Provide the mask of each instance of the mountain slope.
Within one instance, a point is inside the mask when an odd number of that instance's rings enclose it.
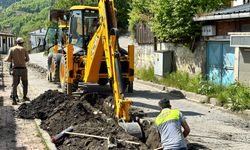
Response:
[[[0,30],[8,30],[13,32],[14,34],[19,35],[27,35],[27,33],[33,30],[35,30],[45,26],[46,21],[48,16],[48,11],[50,7],[50,0],[41,0],[37,1],[31,0],[21,0],[21,1],[14,3],[7,8],[4,12],[0,14],[0,19],[1,17],[0,24]]]

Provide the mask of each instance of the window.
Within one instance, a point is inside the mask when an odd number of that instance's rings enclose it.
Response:
[[[85,10],[84,15],[84,33],[85,37],[87,35],[89,38],[90,40],[96,31],[99,25],[98,13],[92,10]]]
[[[72,11],[71,14],[72,15],[71,20],[70,30],[71,36],[71,42],[72,44],[83,48],[87,48],[88,43],[96,31],[98,27],[99,22],[98,17],[98,11],[85,9],[86,10],[80,11],[81,10]]]
[[[71,41],[72,44],[77,46],[82,47],[83,45],[83,36],[82,27],[83,29],[82,24],[82,11],[73,11],[72,14],[70,29],[72,38]]]

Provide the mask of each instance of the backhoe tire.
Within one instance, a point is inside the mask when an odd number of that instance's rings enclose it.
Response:
[[[68,82],[67,87],[67,94],[71,95],[72,93],[72,84],[69,84]]]
[[[53,57],[53,55],[54,54],[50,53],[48,55],[47,68],[47,73],[48,71],[47,75],[48,73],[47,77],[48,75],[48,81],[51,82],[52,82],[53,79],[52,78],[51,66]]]
[[[72,92],[75,92],[78,88],[78,81],[74,81],[74,83],[72,84],[66,82],[67,76],[67,71],[66,73],[67,68],[66,57],[65,55],[62,55],[60,61],[59,73],[60,83],[62,90],[63,93],[72,94]]]
[[[62,54],[57,54],[55,55],[54,55],[52,63],[54,63],[53,66],[55,68],[51,69],[53,70],[52,74],[53,74],[52,78],[53,76],[53,82],[60,82],[59,73],[60,66],[60,62],[62,57]]]
[[[67,88],[66,77],[66,68],[67,70],[66,62],[66,58],[64,54],[61,58],[60,64],[59,71],[60,84],[62,89],[62,92],[65,93],[67,92]]]

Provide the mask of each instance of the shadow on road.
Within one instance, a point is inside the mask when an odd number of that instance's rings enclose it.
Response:
[[[202,150],[200,149],[205,150],[210,150],[210,149],[203,145],[196,143],[189,143],[188,145],[187,143],[188,150]]]
[[[2,150],[6,149],[21,150],[25,150],[28,148],[24,147],[17,147],[16,139],[16,135],[15,130],[16,132],[16,126],[15,117],[14,115],[15,111],[13,107],[11,106],[4,106],[1,104],[0,109],[1,114],[0,117],[0,149]],[[3,97],[0,98],[0,103],[4,103],[3,102]]]
[[[154,105],[152,105],[140,102],[133,102],[133,104],[131,105],[138,107],[146,108],[160,111],[160,108],[158,106]],[[157,103],[156,102],[156,104],[157,104]]]
[[[17,147],[16,138],[16,128],[15,115],[15,111],[13,107],[11,106],[4,106],[4,97],[2,96],[0,96],[0,149],[3,150],[7,149],[14,150],[25,150],[28,148],[24,147]],[[5,91],[5,88],[6,86],[4,82],[3,63],[0,59],[0,91],[1,93]]]
[[[205,114],[197,113],[199,112],[187,111],[180,111],[182,112],[184,116],[196,116],[203,115]]]
[[[1,91],[5,91],[5,88],[6,87],[4,82],[4,74],[3,74],[3,63],[2,60],[0,60],[0,89]],[[0,58],[1,59],[1,58]]]
[[[176,96],[175,94],[170,92],[168,93],[154,92],[147,90],[140,91],[136,90],[135,89],[133,93],[127,93],[125,94],[127,98],[128,97],[137,97],[149,99],[155,100],[159,100],[163,98],[167,98],[171,100],[181,100],[179,99],[184,98],[182,97]]]
[[[184,116],[196,116],[203,115],[205,114],[196,113],[198,112],[186,111],[180,111],[182,112]],[[157,111],[153,112],[147,112],[143,114],[147,117],[157,117],[159,115],[160,111]]]

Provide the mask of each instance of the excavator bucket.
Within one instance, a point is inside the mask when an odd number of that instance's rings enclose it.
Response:
[[[140,126],[138,122],[130,122],[120,121],[118,122],[119,126],[120,126],[129,134],[136,137],[141,138],[143,137],[142,131]]]

